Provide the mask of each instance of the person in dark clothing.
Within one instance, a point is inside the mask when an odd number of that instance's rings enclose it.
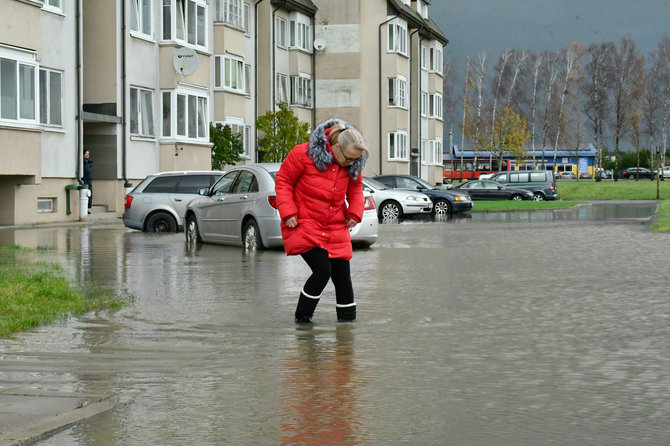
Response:
[[[83,156],[84,156],[83,169],[83,174],[82,181],[88,188],[91,193],[88,199],[88,213],[91,214],[92,200],[92,186],[91,173],[93,161],[90,158],[90,151],[85,149]]]

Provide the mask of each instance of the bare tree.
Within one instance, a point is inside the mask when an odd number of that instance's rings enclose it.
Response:
[[[613,179],[617,180],[619,149],[620,143],[633,128],[633,117],[638,111],[641,92],[644,63],[644,57],[638,53],[634,42],[630,36],[625,36],[621,42],[621,46],[614,56],[614,66],[615,74],[612,87],[614,112],[613,120],[611,124],[614,137],[615,149]]]
[[[462,182],[463,176],[463,156],[464,144],[466,129],[466,122],[469,112],[469,97],[468,93],[471,87],[470,66],[470,60],[469,56],[466,56],[466,75],[464,83],[463,106],[463,116],[461,128],[461,144],[460,149],[461,153],[460,174],[460,178]]]
[[[543,69],[540,72],[540,83],[543,87],[544,93],[542,97],[541,109],[542,115],[541,141],[542,145],[542,168],[546,167],[545,155],[546,145],[553,127],[557,100],[556,97],[556,81],[559,73],[557,64],[558,56],[552,52],[546,51],[541,56],[545,62]]]
[[[531,143],[533,154],[533,164],[536,165],[535,154],[536,118],[537,104],[538,76],[540,68],[542,64],[543,59],[541,54],[536,56],[533,64],[532,90],[531,109],[531,130],[530,134],[531,138]]]

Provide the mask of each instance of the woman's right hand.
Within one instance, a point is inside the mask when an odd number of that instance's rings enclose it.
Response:
[[[294,216],[287,219],[285,223],[288,228],[294,228],[298,226],[297,216]]]

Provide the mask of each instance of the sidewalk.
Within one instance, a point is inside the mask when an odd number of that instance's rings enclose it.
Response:
[[[12,387],[16,383],[3,382],[0,378],[0,446],[16,446],[34,443],[87,418],[91,417],[114,408],[118,402],[112,395],[77,393],[53,390],[42,390],[31,387]],[[95,208],[84,220],[64,222],[57,222],[37,225],[7,226],[1,227],[18,229],[42,227],[123,224],[117,213]]]

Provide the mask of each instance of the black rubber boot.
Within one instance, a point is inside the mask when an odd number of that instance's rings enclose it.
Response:
[[[314,311],[319,301],[320,296],[316,297],[312,297],[305,294],[301,292],[295,314],[295,323],[311,323]]]
[[[356,320],[356,304],[346,306],[337,306],[336,309],[337,314],[337,318],[339,322],[348,322]]]

